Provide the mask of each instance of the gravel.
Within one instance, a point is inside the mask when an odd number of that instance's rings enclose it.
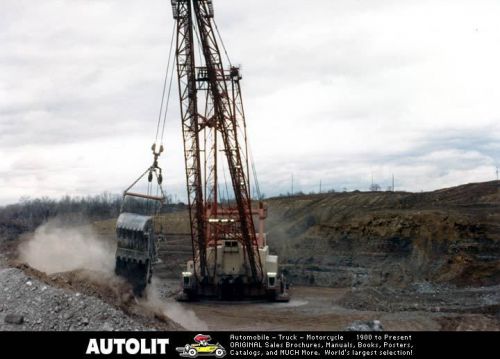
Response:
[[[62,331],[110,331],[117,330],[121,331],[150,330],[149,328],[129,317],[121,311],[97,298],[50,286],[28,276],[20,270],[15,268],[1,268],[0,273],[0,330],[20,330],[43,331],[49,330]]]
[[[350,324],[346,329],[348,331],[382,331],[384,330],[383,326],[379,320],[372,320],[370,321],[356,321]]]

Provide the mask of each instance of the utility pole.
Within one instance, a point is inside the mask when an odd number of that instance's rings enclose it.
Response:
[[[291,194],[293,197],[294,191],[294,176],[292,172],[291,179]]]
[[[392,174],[392,191],[395,192],[395,187],[394,174]]]
[[[321,195],[322,191],[322,180],[320,180],[319,188],[319,192]]]

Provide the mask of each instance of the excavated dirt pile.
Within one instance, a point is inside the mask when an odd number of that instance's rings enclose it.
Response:
[[[106,331],[115,330],[148,330],[147,326],[139,320],[124,315],[120,310],[100,299],[90,295],[75,291],[59,288],[29,276],[21,270],[16,268],[5,268],[0,270],[0,283],[2,283],[2,290],[0,290],[0,330],[102,330]]]

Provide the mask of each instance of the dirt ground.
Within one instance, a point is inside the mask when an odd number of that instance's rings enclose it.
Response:
[[[227,302],[219,303],[207,301],[180,304],[183,308],[194,312],[200,321],[204,321],[210,330],[293,330],[334,331],[345,330],[352,323],[356,321],[365,321],[378,320],[382,323],[384,330],[400,331],[477,330],[500,330],[500,318],[494,314],[480,313],[449,312],[444,308],[432,307],[431,303],[421,304],[421,309],[415,308],[400,310],[375,310],[350,308],[344,304],[346,299],[352,296],[353,290],[348,288],[295,287],[292,290],[292,300],[288,303],[248,302]],[[165,280],[161,282],[162,291],[165,302],[171,303],[175,300],[170,296],[179,285],[173,280]],[[408,295],[406,301],[407,306],[413,305],[416,298]],[[449,292],[446,297],[452,296]]]

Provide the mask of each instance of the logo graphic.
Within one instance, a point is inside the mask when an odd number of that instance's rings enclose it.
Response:
[[[199,334],[194,337],[195,344],[187,344],[183,347],[177,347],[176,349],[181,357],[195,358],[199,356],[214,356],[217,358],[223,358],[226,354],[226,350],[219,343],[215,344],[208,343],[212,340],[210,335]]]

